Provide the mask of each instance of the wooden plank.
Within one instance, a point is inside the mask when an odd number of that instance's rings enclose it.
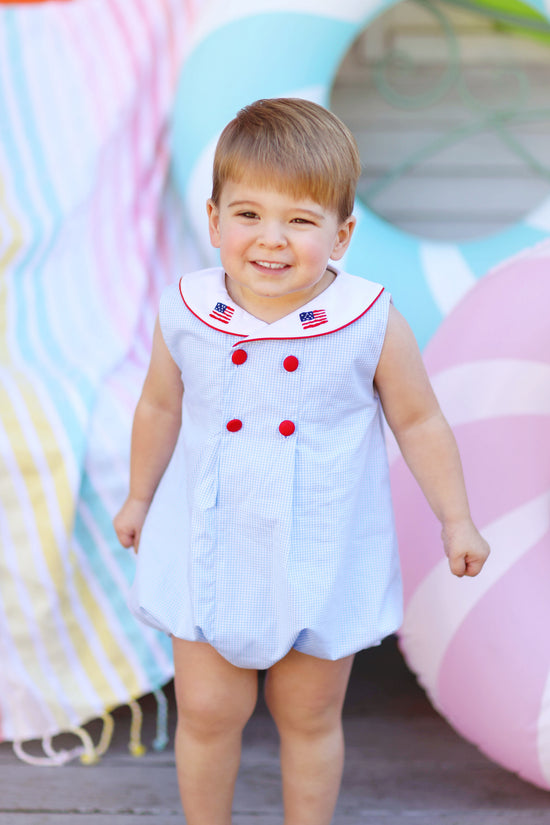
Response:
[[[377,810],[373,811],[360,811],[360,821],[355,812],[337,814],[334,820],[334,825],[390,825],[481,825],[548,825],[548,810],[521,812],[521,822],[516,811],[507,810],[491,811],[480,809],[473,812],[451,812],[444,810],[411,812],[407,811],[401,812]],[[148,816],[130,815],[115,816],[109,815],[50,814],[0,813],[0,825],[112,825],[146,825],[150,820]],[[244,814],[236,812],[233,817],[233,825],[283,825],[283,815],[267,815],[263,813]],[[181,815],[155,815],[154,825],[184,825],[185,818]]]
[[[363,813],[386,812],[464,811],[491,810],[498,799],[497,810],[513,809],[521,819],[524,811],[548,809],[548,794],[527,784],[490,762],[473,746],[463,741],[433,712],[416,716],[390,716],[387,712],[383,717],[349,714],[345,718],[347,758],[339,810],[346,814],[355,813],[356,822],[363,821]],[[107,756],[96,766],[86,768],[76,764],[57,769],[32,768],[16,762],[2,765],[2,788],[0,811],[5,814],[17,812],[59,816],[64,812],[82,816],[177,816],[180,811],[173,755],[149,754],[141,760]],[[253,719],[244,743],[242,764],[235,797],[235,810],[241,815],[278,815],[280,811],[280,788],[277,744],[270,720],[260,716]]]
[[[388,644],[357,656],[344,711],[347,753],[342,793],[333,825],[537,825],[547,825],[550,795],[516,778],[488,760],[474,746],[462,740],[432,708],[399,657],[388,661]],[[118,711],[114,745],[99,764],[88,768],[75,763],[58,769],[33,768],[18,761],[7,744],[0,745],[0,825],[129,825],[185,823],[179,807],[173,752],[151,753],[136,761],[127,754],[126,715]],[[277,735],[261,699],[258,710],[245,730],[242,765],[236,789],[233,825],[282,825]],[[150,705],[144,723],[148,733],[154,729],[154,705]]]
[[[363,172],[368,175],[378,175],[394,167],[415,153],[428,153],[421,167],[425,174],[439,174],[443,176],[458,174],[470,177],[522,177],[529,172],[525,160],[515,152],[498,136],[491,133],[483,133],[456,142],[444,149],[437,151],[433,149],[442,138],[442,133],[434,129],[422,128],[417,125],[407,129],[404,122],[402,131],[377,129],[354,132],[363,162]],[[550,136],[539,131],[514,135],[525,151],[541,164],[546,165],[550,179]],[[550,131],[550,123],[546,128]]]
[[[99,765],[88,767],[70,764],[60,768],[38,768],[20,765],[2,765],[2,790],[0,808],[6,811],[21,810],[51,813],[70,811],[82,814],[106,813],[116,815],[127,813],[168,814],[172,815],[180,810],[180,805],[174,767],[155,764],[155,760],[147,757],[132,765],[118,764],[107,756]]]
[[[404,1],[389,9],[369,23],[357,39],[355,46],[355,59],[366,61],[379,58],[383,56],[394,33],[413,34],[420,32],[434,32],[441,35],[441,27],[436,17],[420,7],[417,3]],[[456,32],[462,36],[467,36],[471,33],[494,33],[494,22],[485,16],[447,4],[438,4]]]
[[[398,224],[393,216],[393,226],[398,226],[402,231],[424,240],[448,242],[459,242],[487,237],[503,230],[504,226],[501,221],[491,222],[486,220],[468,221],[462,219],[438,221],[436,215],[427,220],[417,219],[401,219]]]
[[[462,99],[456,89],[452,89],[436,103],[421,109],[400,108],[386,100],[375,86],[372,74],[368,69],[350,76],[337,78],[333,86],[331,96],[331,108],[353,129],[362,126],[375,129],[380,121],[386,125],[404,118],[423,120],[427,124],[462,124],[481,117],[485,112],[480,109],[474,109]],[[532,70],[523,72],[529,88],[525,102],[521,106],[515,104],[517,89],[510,75],[499,79],[496,69],[470,70],[465,77],[467,86],[479,101],[484,101],[490,110],[498,112],[499,108],[516,113],[516,122],[523,124],[542,124],[548,131],[550,103],[550,65],[546,71]],[[420,95],[434,89],[443,74],[444,66],[427,68],[417,67],[411,75],[406,88],[392,85],[392,89],[405,91],[411,95]],[[534,114],[540,109],[545,113],[534,120]]]
[[[487,136],[500,143],[501,139],[498,133],[490,124],[472,116],[467,112],[456,107],[451,107],[445,112],[437,112],[426,110],[422,118],[422,112],[409,112],[392,108],[385,101],[377,100],[375,105],[371,106],[369,101],[357,101],[361,111],[355,110],[354,117],[346,117],[342,107],[331,106],[334,112],[346,122],[358,141],[363,143],[380,135],[382,140],[392,133],[397,138],[396,147],[401,146],[401,155],[410,147],[409,133],[413,140],[424,135],[428,138],[442,138],[451,137],[453,132],[461,129],[462,135],[454,136],[454,146],[467,145],[468,140],[480,140],[485,141]],[[516,122],[510,121],[510,125],[505,131],[516,139],[520,144],[525,142],[528,147],[532,145],[541,161],[547,161],[550,156],[550,118],[532,120],[519,116]]]
[[[351,60],[366,61],[383,57],[389,46],[430,63],[448,55],[442,25],[437,16],[413,2],[401,2],[370,22],[356,42]],[[459,9],[443,2],[435,5],[447,19],[460,43],[461,58],[464,63],[477,62],[493,58],[508,61],[519,58],[523,63],[549,65],[549,48],[529,37],[497,29],[493,19],[473,10]]]
[[[460,38],[460,57],[462,65],[474,64],[480,66],[497,63],[511,67],[515,62],[524,65],[548,65],[548,48],[528,39],[502,34],[498,37],[473,32],[468,35]],[[402,52],[424,65],[439,64],[448,58],[448,46],[441,32],[427,33],[420,31],[412,33],[402,33],[398,31],[393,34],[392,45],[395,51]]]
[[[504,180],[500,178],[488,178],[480,175],[475,181],[464,180],[459,176],[433,177],[416,173],[402,178],[378,194],[372,202],[376,209],[385,213],[392,212],[406,215],[412,211],[418,214],[438,213],[442,211],[450,215],[468,214],[472,217],[489,215],[494,218],[507,220],[511,215],[523,215],[541,203],[548,197],[549,191],[548,182],[538,179]],[[371,182],[368,178],[363,178],[358,189],[360,195]]]

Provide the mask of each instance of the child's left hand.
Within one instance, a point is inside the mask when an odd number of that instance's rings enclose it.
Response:
[[[442,536],[445,552],[448,558],[451,572],[458,577],[466,576],[475,577],[481,570],[490,553],[490,547],[470,519],[451,525],[443,525]]]

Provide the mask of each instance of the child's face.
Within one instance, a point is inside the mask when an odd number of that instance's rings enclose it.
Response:
[[[262,311],[292,310],[308,302],[327,287],[334,277],[327,269],[328,259],[339,260],[348,247],[355,222],[353,216],[340,223],[336,213],[307,198],[296,198],[285,193],[252,185],[246,182],[228,182],[223,186],[218,207],[209,199],[207,206],[211,243],[220,250],[221,261],[228,279],[228,291],[235,301],[253,314],[262,315]]]

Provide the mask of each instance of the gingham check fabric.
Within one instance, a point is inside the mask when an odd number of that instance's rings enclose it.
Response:
[[[160,310],[161,326],[169,350],[180,367],[185,387],[181,435],[173,459],[159,486],[142,535],[134,594],[136,612],[146,621],[180,638],[208,641],[228,660],[241,667],[267,668],[293,648],[321,658],[336,659],[372,645],[397,629],[401,621],[401,585],[381,412],[373,380],[385,334],[390,296],[383,291],[368,310],[359,302],[354,309],[357,320],[325,335],[277,339],[278,323],[260,326],[262,338],[251,340],[211,328],[208,316],[199,319],[184,302],[187,278],[165,291]],[[322,295],[329,319],[348,285],[360,296],[362,279],[341,273]],[[285,436],[280,429],[281,422],[292,422],[294,430]],[[284,367],[289,355],[299,364],[293,371]],[[372,287],[364,281],[366,301],[372,302]],[[237,348],[247,354],[235,364],[232,356]],[[251,331],[259,336],[257,320],[250,318]],[[187,277],[200,280],[202,272]],[[220,289],[211,296],[216,304]]]

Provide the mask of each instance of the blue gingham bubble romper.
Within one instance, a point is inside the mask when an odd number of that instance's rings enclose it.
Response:
[[[178,284],[168,287],[161,298],[160,325],[169,351],[181,370],[184,387],[181,431],[175,451],[156,492],[143,528],[131,606],[141,620],[179,638],[208,642],[230,662],[240,667],[266,669],[292,649],[332,661],[376,644],[399,627],[402,619],[401,581],[380,404],[373,382],[386,330],[390,296],[381,286],[338,270],[331,285],[308,304],[273,324],[262,322],[233,303],[226,290],[223,269],[214,268],[185,275]]]

